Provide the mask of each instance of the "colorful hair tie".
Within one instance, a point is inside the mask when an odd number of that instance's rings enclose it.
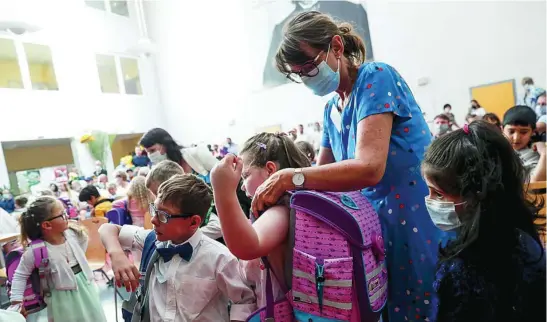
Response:
[[[469,126],[468,124],[464,124],[463,129],[463,130],[465,134],[469,134]]]
[[[267,148],[267,146],[263,143],[258,142],[257,145],[261,150],[266,150]]]

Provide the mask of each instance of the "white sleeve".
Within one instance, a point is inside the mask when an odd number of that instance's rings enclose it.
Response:
[[[217,273],[216,280],[219,290],[233,302],[230,313],[230,321],[244,321],[257,309],[256,296],[252,288],[245,283],[245,279],[243,276],[239,262],[235,257],[231,256],[232,257]]]
[[[120,230],[119,235],[119,240],[121,247],[125,250],[135,250],[142,251],[144,244],[146,238],[151,231],[152,230],[146,230],[142,227],[131,225],[123,225]]]
[[[28,247],[23,254],[20,262],[14,274],[12,282],[10,301],[23,301],[24,295],[26,287],[27,281],[32,272],[34,268],[34,255],[32,247]]]
[[[217,239],[223,237],[221,229],[221,226],[220,221],[217,215],[213,213],[211,213],[209,219],[209,221],[206,226],[200,228],[203,234],[207,236],[212,239]]]

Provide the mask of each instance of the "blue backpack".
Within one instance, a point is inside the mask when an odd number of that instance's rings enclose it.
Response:
[[[132,218],[128,209],[127,200],[124,200],[124,208],[113,208],[106,213],[106,218],[108,218],[109,222],[110,223],[122,226],[127,224],[129,225],[133,224],[132,219]]]
[[[153,266],[160,256],[156,254],[156,235],[154,231],[151,231],[146,238],[143,247],[141,260],[139,270],[141,274],[140,283],[139,287],[136,292],[132,293],[129,300],[124,300],[122,307],[122,317],[125,322],[138,321],[150,321],[149,317],[148,302],[148,287],[150,275]]]

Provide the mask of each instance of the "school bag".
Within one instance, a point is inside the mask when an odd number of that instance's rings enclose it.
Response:
[[[293,193],[290,200],[290,223],[288,250],[285,262],[285,280],[291,284],[289,290],[283,290],[288,297],[274,302],[272,279],[276,277],[266,258],[262,259],[266,272],[265,291],[267,304],[249,316],[247,322],[272,321],[281,322],[304,321],[326,321],[377,322],[380,318],[381,312],[387,300],[387,275],[384,246],[379,218],[371,204],[359,191],[342,193],[304,190]]]
[[[49,285],[52,285],[48,255],[48,252],[45,243],[38,239],[33,241],[27,246],[33,250],[35,268],[32,272],[27,281],[24,296],[23,305],[28,314],[39,311],[46,307],[45,297],[50,296],[50,290]],[[14,274],[21,260],[24,250],[22,246],[9,252],[6,258],[7,287],[8,293],[11,297],[11,290]]]
[[[132,218],[128,209],[128,207],[127,200],[124,200],[124,207],[122,208],[113,208],[106,213],[106,216],[110,223],[122,226],[127,224],[129,225],[133,225]]]
[[[64,204],[65,208],[67,211],[69,218],[74,218],[78,217],[78,212],[77,208],[73,205],[69,198],[61,197],[57,198]]]
[[[148,287],[151,273],[153,266],[159,259],[159,255],[156,251],[156,235],[154,231],[151,231],[145,239],[143,247],[141,261],[139,269],[141,273],[140,283],[138,289],[134,292],[133,292],[128,300],[124,300],[122,304],[122,315],[124,322],[146,322],[150,321],[148,305],[149,300],[148,293]]]

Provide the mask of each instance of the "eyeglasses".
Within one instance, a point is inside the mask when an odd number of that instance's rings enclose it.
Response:
[[[318,64],[316,63],[320,56],[323,51],[322,51],[312,60],[310,60],[304,63],[300,66],[300,70],[297,72],[291,72],[287,74],[287,78],[292,81],[296,83],[301,83],[302,81],[301,76],[308,77],[312,77],[316,76],[319,72]],[[330,50],[330,46],[329,44],[329,48]]]
[[[65,209],[60,215],[47,219],[45,220],[48,221],[52,221],[60,217],[61,217],[66,220],[68,217],[68,215]]]
[[[158,210],[155,204],[151,202],[149,208],[151,217],[155,217],[158,216],[158,220],[162,223],[168,223],[169,220],[173,218],[189,218],[195,215],[193,214],[183,214],[171,215],[164,211]]]

